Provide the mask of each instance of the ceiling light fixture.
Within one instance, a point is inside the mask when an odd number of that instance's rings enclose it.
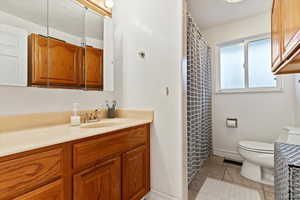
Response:
[[[113,8],[114,4],[113,0],[105,0],[105,4],[104,2],[105,6],[105,7],[109,8]]]
[[[224,0],[228,3],[239,3],[245,0]]]

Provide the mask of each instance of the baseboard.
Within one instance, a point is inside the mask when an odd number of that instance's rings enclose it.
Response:
[[[214,155],[227,158],[228,159],[234,160],[235,161],[239,161],[239,162],[243,161],[242,157],[240,156],[238,152],[233,151],[229,151],[220,149],[214,149],[213,152]]]
[[[178,200],[178,198],[174,197],[168,195],[157,191],[152,189],[151,191],[146,197],[147,200]]]

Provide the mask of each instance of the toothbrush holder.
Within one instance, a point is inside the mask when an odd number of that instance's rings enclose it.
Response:
[[[115,118],[116,116],[116,110],[113,106],[112,108],[108,108],[107,113],[107,117],[110,118]]]

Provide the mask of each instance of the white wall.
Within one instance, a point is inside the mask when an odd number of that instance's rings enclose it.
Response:
[[[299,127],[300,127],[300,74],[296,74],[298,75],[295,75],[295,102],[296,106],[295,111],[295,125]]]
[[[219,94],[213,93],[213,139],[214,153],[220,155],[225,155],[230,158],[239,159],[237,152],[237,145],[239,140],[253,140],[271,142],[276,139],[279,134],[282,133],[282,126],[293,125],[295,121],[295,98],[294,81],[293,77],[282,77],[284,90],[283,92],[269,93]],[[212,48],[213,64],[213,82],[214,92],[216,91],[217,63],[217,45],[221,43],[262,34],[270,33],[271,21],[269,12],[249,18],[204,30],[203,34]],[[225,124],[228,117],[238,118],[238,129],[228,129]]]
[[[151,184],[152,190],[151,199],[158,200],[183,199],[183,179],[186,178],[183,174],[183,146],[182,117],[181,72],[182,50],[182,36],[183,0],[131,0],[130,2],[122,0],[116,0],[114,11],[113,10],[118,41],[117,59],[115,60],[115,64],[122,67],[123,72],[122,83],[123,89],[122,104],[126,108],[147,109],[154,109],[155,113],[155,117],[151,134]],[[146,54],[145,59],[140,58],[137,53],[143,50]],[[170,93],[168,97],[165,91],[168,86]]]
[[[154,200],[185,200],[187,185],[184,185],[185,179],[184,167],[186,163],[183,159],[184,138],[182,124],[182,91],[181,68],[183,44],[182,39],[183,0],[177,0],[134,0],[130,1],[116,0],[114,9],[115,37],[116,41],[115,48],[115,92],[111,93],[105,92],[86,92],[71,90],[28,88],[0,87],[0,115],[41,112],[70,110],[73,102],[79,102],[82,108],[93,108],[104,103],[105,99],[117,98],[123,108],[138,109],[155,109],[155,118],[151,132],[151,183],[152,191],[149,197]],[[146,52],[146,59],[141,59],[137,53],[142,50]],[[165,95],[167,86],[170,92],[169,96]]]
[[[76,102],[80,103],[80,109],[90,109],[99,108],[99,106],[105,105],[105,100],[121,99],[116,95],[120,93],[119,81],[115,80],[115,92],[86,91],[63,89],[49,89],[37,88],[15,87],[0,86],[0,115],[8,115],[32,113],[47,112],[53,112],[68,111],[72,109],[72,103]],[[38,25],[0,11],[0,24],[12,25],[25,30],[29,33],[45,34],[46,29]],[[82,39],[75,36],[52,29],[51,33],[54,36],[67,41],[76,45],[80,45]],[[89,39],[93,45],[98,47],[102,47],[102,42],[91,39]],[[115,76],[119,76],[116,73]]]

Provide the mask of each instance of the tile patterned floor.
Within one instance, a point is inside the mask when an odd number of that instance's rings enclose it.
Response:
[[[274,200],[274,187],[258,183],[251,181],[241,176],[240,173],[241,167],[239,166],[226,163],[223,163],[223,158],[215,156],[213,156],[207,161],[206,161],[204,165],[198,174],[194,177],[193,181],[189,184],[189,200],[195,200],[196,197],[207,177],[232,183],[246,187],[257,190],[261,194],[262,200]]]

